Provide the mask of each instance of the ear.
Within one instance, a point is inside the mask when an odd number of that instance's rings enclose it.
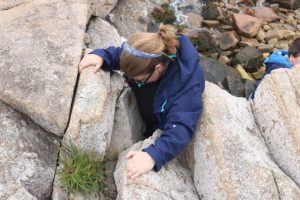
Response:
[[[155,67],[155,69],[159,72],[157,73],[162,73],[164,70],[164,65],[160,63],[159,65],[158,63]]]

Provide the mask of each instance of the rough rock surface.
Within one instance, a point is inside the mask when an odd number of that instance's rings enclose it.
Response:
[[[296,67],[289,70],[283,70],[285,69],[276,70],[264,78],[260,84],[256,92],[253,107],[254,112],[261,131],[272,156],[281,169],[297,183],[300,188],[300,118],[300,67]]]
[[[105,48],[109,46],[117,46],[121,45],[122,40],[118,33],[118,31],[110,24],[106,21],[98,17],[91,20],[88,28],[87,32],[91,38],[91,40],[89,44],[89,48],[93,49],[98,48]]]
[[[26,189],[22,187],[23,188],[18,189],[14,194],[7,199],[8,200],[37,200],[37,198],[31,195]]]
[[[20,111],[27,115],[46,130],[55,134],[61,136],[66,128],[75,84],[77,76],[78,66],[82,52],[83,38],[88,15],[88,5],[87,0],[75,1],[68,2],[59,0],[48,1],[46,0],[36,0],[21,4],[19,6],[6,10],[0,11],[0,29],[2,30],[0,34],[0,99]]]
[[[116,155],[127,148],[131,146],[135,143],[142,139],[142,134],[144,130],[144,124],[141,117],[139,113],[138,107],[133,91],[128,87],[122,91],[122,93],[117,101],[114,122],[111,143],[109,147],[108,153],[111,155]]]
[[[110,143],[113,125],[116,101],[119,94],[123,87],[124,80],[120,74],[107,72],[101,70],[94,74],[91,68],[86,68],[80,75],[77,91],[71,115],[70,123],[64,137],[64,142],[68,142],[70,141],[75,144],[80,148],[84,150],[93,150],[98,154],[99,158],[103,158]]]
[[[256,17],[260,19],[264,22],[268,22],[279,21],[280,19],[280,18],[271,8],[265,7],[260,7],[255,9],[255,17]]]
[[[92,0],[91,4],[91,8],[92,12],[91,14],[94,16],[99,16],[97,17],[105,18],[111,11],[116,5],[118,1],[119,0]]]
[[[148,27],[148,23],[150,23],[150,14],[152,10],[157,4],[152,2],[151,0],[146,1],[138,0],[139,1],[133,0],[121,0],[113,10],[110,16],[110,19],[115,26],[116,26],[120,33],[123,37],[127,38],[133,34],[134,33],[142,31],[142,32],[146,32]],[[158,0],[158,4],[161,0]]]
[[[238,14],[236,13],[231,16],[233,16],[233,20],[236,27],[237,31],[244,35],[248,37],[252,37],[256,35],[257,34],[261,24],[261,20],[259,19],[258,18],[243,14]]]
[[[0,181],[0,199],[19,199],[18,197],[22,196],[26,199],[46,199],[50,198],[58,153],[58,142],[51,136],[31,120],[22,114],[14,110],[10,107],[0,101]]]
[[[251,200],[260,199],[270,200],[277,199],[296,199],[300,197],[300,191],[296,184],[279,169],[269,156],[268,148],[267,148],[256,124],[251,108],[250,103],[245,99],[232,96],[212,83],[207,82],[204,97],[204,109],[201,120],[198,124],[193,142],[190,144],[186,156],[190,168],[193,173],[193,179],[198,193],[202,200],[213,199],[247,199]]]
[[[149,199],[160,199],[169,200],[178,199],[182,200],[199,199],[197,195],[194,187],[192,182],[191,175],[187,169],[182,166],[178,159],[175,159],[166,164],[158,173],[151,171],[139,177],[134,180],[127,180],[125,172],[125,165],[126,163],[125,156],[128,150],[123,152],[119,155],[119,159],[117,165],[114,175],[118,190],[118,200],[125,200],[132,199],[130,200]],[[136,144],[129,149],[134,150],[140,150],[144,148],[153,143],[155,139],[159,134],[158,130],[153,136],[143,141]]]

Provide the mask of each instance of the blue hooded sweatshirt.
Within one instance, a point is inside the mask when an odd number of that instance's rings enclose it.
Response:
[[[159,123],[157,127],[163,130],[163,134],[158,138],[156,139],[155,143],[144,149],[154,160],[155,162],[154,170],[159,171],[164,164],[178,155],[186,145],[191,141],[199,118],[202,111],[202,94],[204,90],[205,83],[203,70],[199,63],[200,58],[198,53],[189,39],[185,36],[180,36],[179,38],[180,46],[177,51],[176,60],[170,63],[165,74],[162,78],[153,103],[153,111]],[[122,50],[120,47],[109,47],[106,49],[96,49],[90,53],[95,54],[104,58],[104,64],[101,68],[108,70],[119,70],[120,68],[119,63]]]

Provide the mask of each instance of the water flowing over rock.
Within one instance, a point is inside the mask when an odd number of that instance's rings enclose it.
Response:
[[[24,200],[39,199],[49,199],[51,195],[52,185],[58,153],[58,144],[60,143],[32,121],[22,114],[14,110],[10,107],[0,101],[0,172],[0,199],[4,199],[19,200],[23,198]]]
[[[0,99],[20,111],[27,115],[46,130],[55,134],[61,137],[67,125],[74,88],[76,81],[79,61],[81,56],[83,43],[83,38],[89,10],[87,0],[75,1],[68,2],[57,0],[50,1],[42,0],[34,1],[21,1],[23,4],[8,10],[0,11],[0,41]]]
[[[204,93],[204,109],[201,120],[199,121],[193,142],[189,145],[185,156],[188,160],[189,166],[193,174],[193,178],[198,194],[203,200],[222,199],[249,199],[253,200],[260,199],[270,200],[277,199],[299,199],[300,191],[296,184],[279,169],[269,156],[269,152],[260,133],[251,109],[250,103],[245,99],[232,96],[214,84],[206,82],[206,89]]]
[[[182,200],[199,199],[196,192],[192,182],[191,175],[187,169],[183,167],[177,159],[175,159],[166,164],[158,173],[151,171],[139,177],[134,180],[127,180],[125,172],[125,167],[126,161],[125,156],[128,150],[123,152],[119,156],[119,158],[114,175],[118,190],[118,195],[117,200],[125,200],[132,199],[130,200],[149,199],[162,199],[167,200],[178,199]],[[136,144],[129,149],[131,150],[140,150],[144,148],[153,143],[160,133],[158,130],[153,136],[143,141]]]
[[[253,107],[254,113],[263,136],[269,149],[271,154],[275,161],[285,173],[295,181],[300,188],[300,118],[300,67],[296,67],[289,70],[280,69],[273,72],[270,75],[266,76],[260,84],[256,92]]]

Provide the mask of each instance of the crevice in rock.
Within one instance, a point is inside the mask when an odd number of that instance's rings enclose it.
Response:
[[[26,3],[21,3],[13,6],[9,6],[5,8],[1,9],[0,8],[0,13],[2,11],[6,11],[11,10],[15,8],[19,7],[25,4]]]
[[[274,181],[277,191],[278,195],[278,199],[281,200],[281,196],[278,185],[277,181],[274,175],[274,172],[273,171],[271,172],[273,177]]]

